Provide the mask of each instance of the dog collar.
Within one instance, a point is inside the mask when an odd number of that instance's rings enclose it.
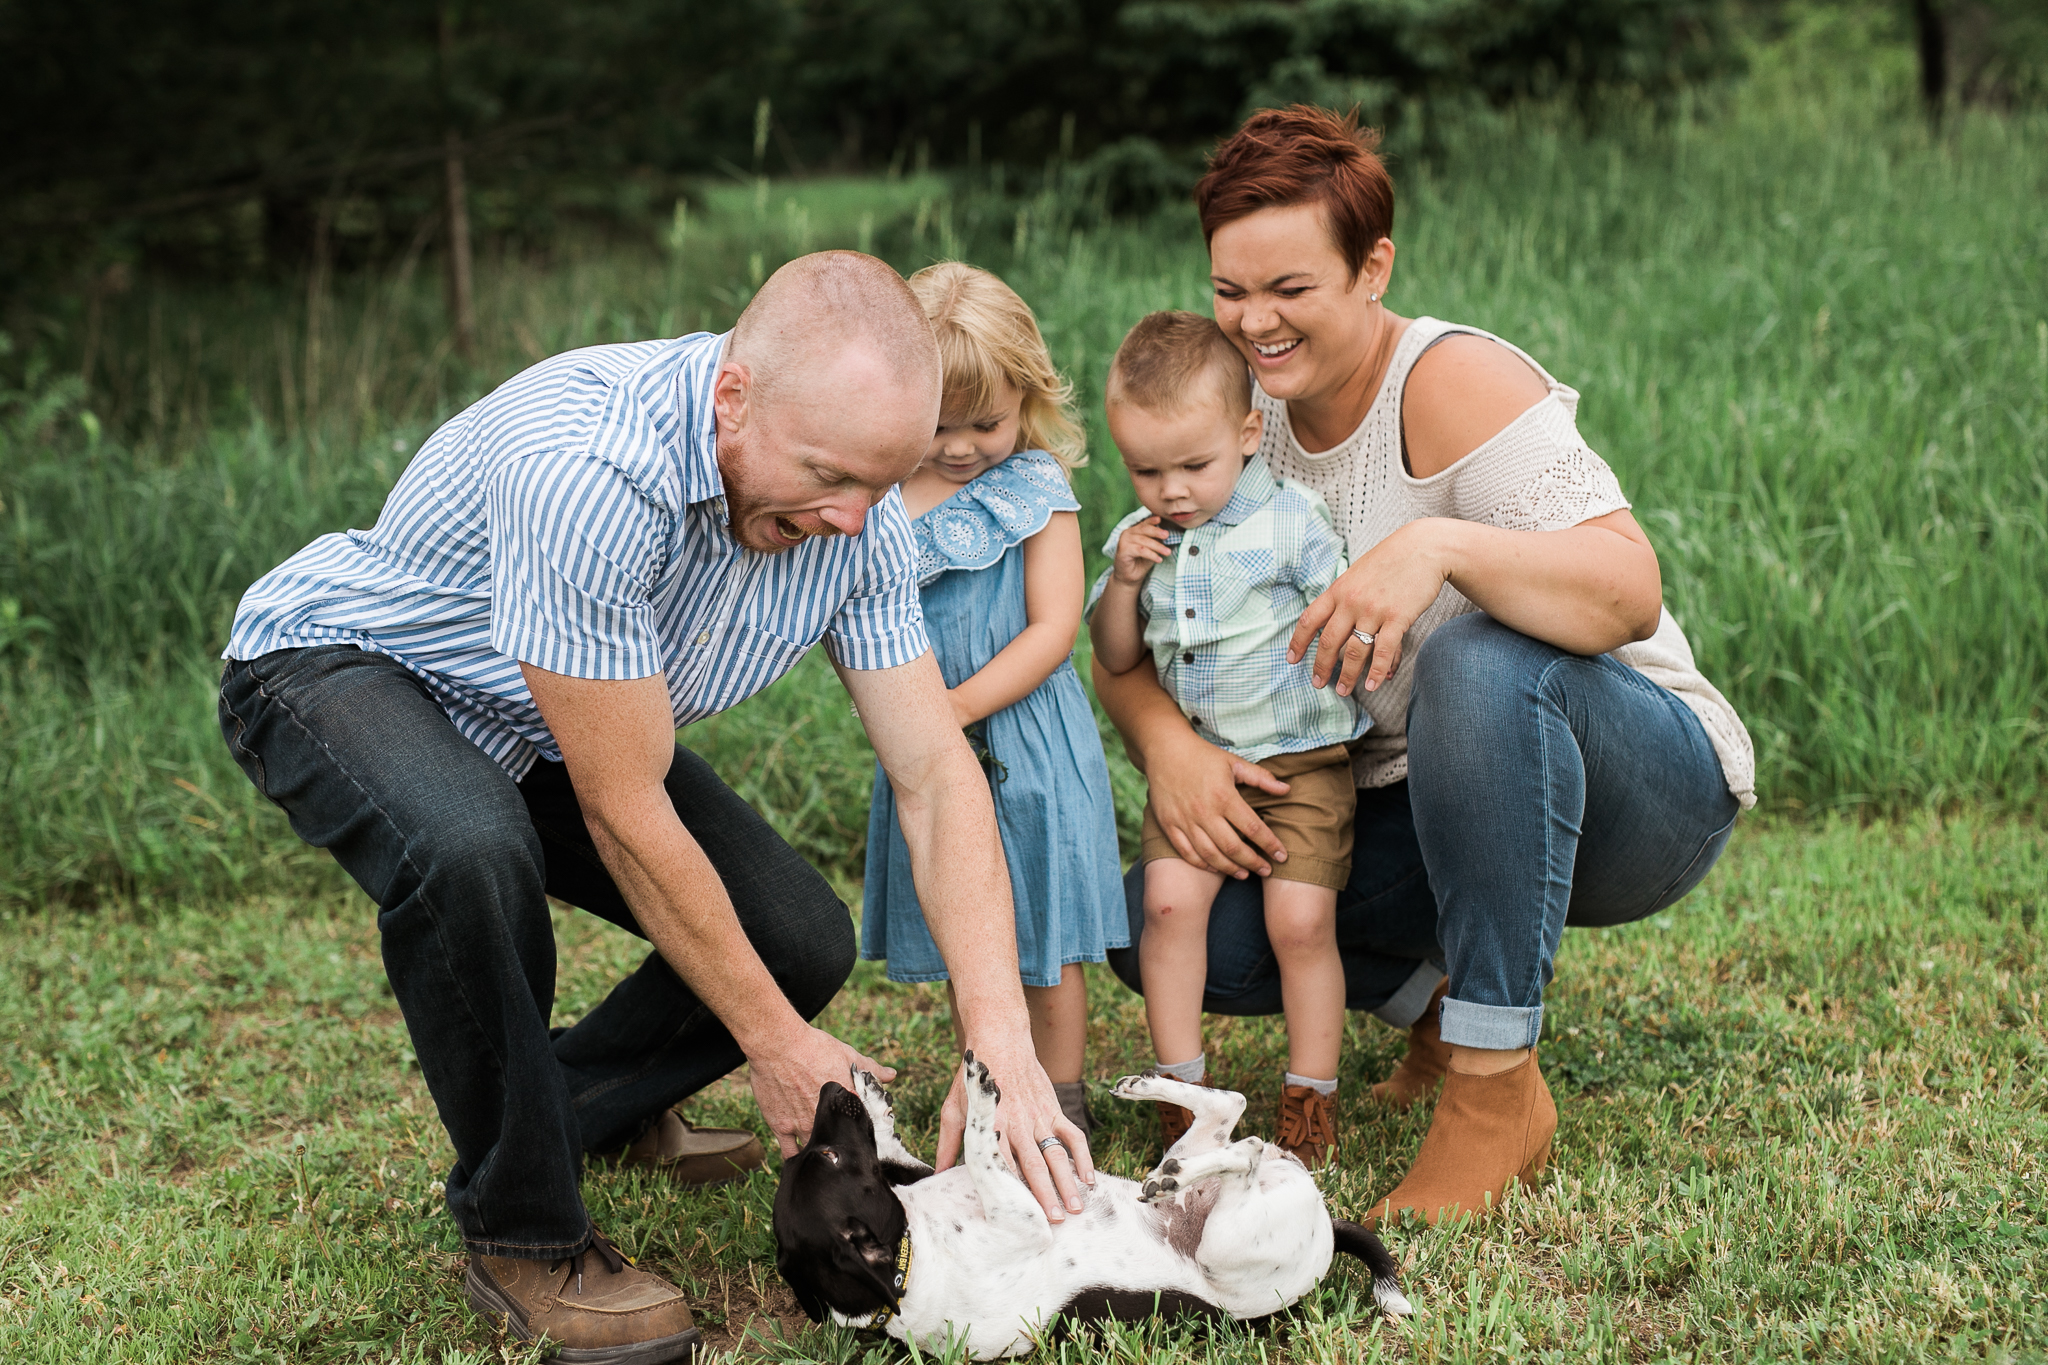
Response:
[[[912,1246],[910,1234],[907,1228],[898,1248],[892,1286],[899,1308],[902,1296],[905,1292],[912,1259]],[[896,1309],[884,1307],[871,1316],[866,1322],[852,1325],[872,1330],[882,1330],[896,1314]]]

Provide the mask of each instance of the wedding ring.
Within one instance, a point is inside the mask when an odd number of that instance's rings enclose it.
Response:
[[[1375,641],[1375,636],[1371,633],[1361,630],[1354,629],[1351,634],[1362,643],[1367,646],[1372,646]]]
[[[1056,1147],[1066,1153],[1067,1150],[1062,1140],[1055,1136],[1049,1136],[1039,1141],[1037,1145],[1041,1152],[1045,1152]]]

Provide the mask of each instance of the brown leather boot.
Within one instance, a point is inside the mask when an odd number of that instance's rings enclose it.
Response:
[[[696,1127],[673,1108],[664,1111],[640,1138],[635,1141],[616,1162],[622,1168],[650,1168],[685,1186],[713,1185],[734,1181],[763,1165],[763,1145],[753,1133],[742,1129]]]
[[[692,1359],[703,1341],[679,1290],[658,1276],[635,1268],[599,1233],[586,1250],[556,1262],[474,1255],[464,1278],[470,1305],[482,1316],[505,1319],[508,1333],[521,1341],[544,1337],[561,1348],[551,1358],[562,1365],[655,1365]]]
[[[1440,1029],[1441,1006],[1448,989],[1448,978],[1438,984],[1423,1013],[1410,1028],[1407,1052],[1389,1077],[1371,1087],[1373,1098],[1398,1109],[1406,1109],[1432,1092],[1448,1070],[1451,1047],[1442,1041]]]
[[[1499,1207],[1510,1181],[1532,1185],[1547,1164],[1557,1123],[1556,1109],[1532,1049],[1522,1064],[1488,1077],[1450,1069],[1430,1127],[1411,1170],[1397,1188],[1374,1208],[1367,1222],[1373,1225],[1404,1210],[1413,1210],[1431,1224],[1464,1215],[1482,1216]]]
[[[1331,1158],[1337,1144],[1333,1097],[1325,1095],[1310,1086],[1284,1085],[1280,1105],[1277,1145],[1294,1155],[1311,1171],[1321,1169]]]
[[[1165,1150],[1170,1150],[1185,1134],[1192,1122],[1192,1112],[1184,1107],[1161,1101],[1155,1103],[1159,1113]],[[1213,1088],[1212,1082],[1205,1075],[1203,1079],[1193,1083],[1208,1088]]]

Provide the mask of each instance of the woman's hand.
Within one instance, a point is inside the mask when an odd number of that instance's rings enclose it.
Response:
[[[1124,737],[1131,760],[1147,775],[1154,815],[1179,855],[1192,865],[1234,878],[1270,874],[1273,862],[1286,860],[1286,848],[1242,798],[1237,789],[1240,783],[1283,795],[1289,786],[1261,767],[1243,761],[1200,738],[1149,667],[1110,674],[1097,659],[1091,669],[1098,697]]]
[[[1344,573],[1304,611],[1289,642],[1288,662],[1299,663],[1320,631],[1311,677],[1314,686],[1327,687],[1334,673],[1338,695],[1351,696],[1364,670],[1364,691],[1375,691],[1399,666],[1405,633],[1434,601],[1450,575],[1440,548],[1436,518],[1410,522],[1385,538]],[[1356,630],[1374,637],[1370,646],[1359,638]]]

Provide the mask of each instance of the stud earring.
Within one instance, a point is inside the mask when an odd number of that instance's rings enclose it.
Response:
[[[1377,293],[1371,293],[1369,296],[1369,303],[1378,301],[1381,296]]]

